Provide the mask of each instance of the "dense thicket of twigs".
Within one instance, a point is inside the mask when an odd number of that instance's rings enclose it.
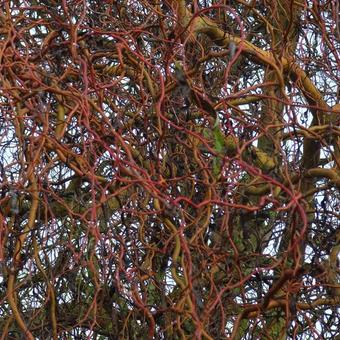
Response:
[[[0,204],[0,331],[3,339],[95,338],[108,339],[200,339],[335,338],[339,321],[335,308],[340,302],[338,260],[340,249],[338,189],[340,185],[339,116],[339,7],[336,1],[266,1],[175,1],[20,1],[1,1],[0,16]]]

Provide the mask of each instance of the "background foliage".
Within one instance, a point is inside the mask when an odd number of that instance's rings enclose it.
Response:
[[[200,338],[209,339],[336,338],[339,319],[336,309],[340,299],[338,262],[340,248],[339,215],[340,157],[339,124],[339,6],[336,1],[268,0],[196,1],[173,0],[163,1],[18,1],[1,1],[0,22],[0,157],[1,162],[0,259],[0,326],[2,339],[94,338],[109,339],[171,339]]]

